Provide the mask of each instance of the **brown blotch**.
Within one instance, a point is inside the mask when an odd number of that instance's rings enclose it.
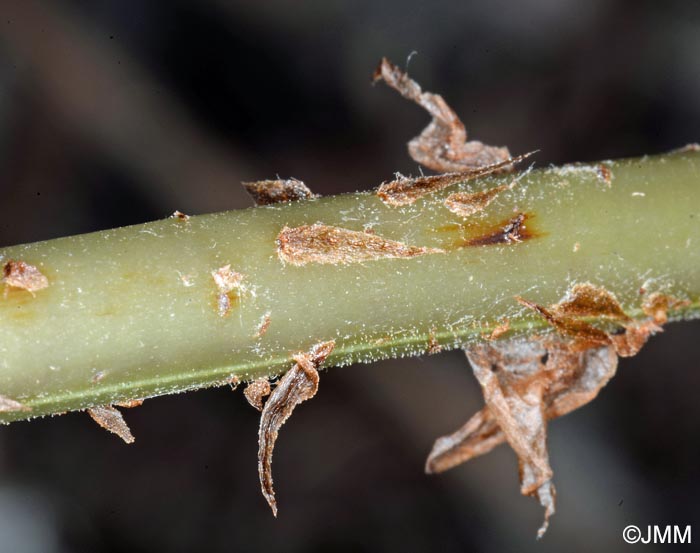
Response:
[[[265,205],[309,199],[318,197],[302,181],[293,178],[289,179],[281,179],[265,180],[253,182],[242,182],[243,186],[253,199],[256,205]]]
[[[22,261],[8,260],[3,267],[3,276],[2,280],[5,284],[4,296],[7,297],[10,287],[25,290],[35,296],[35,292],[47,288],[49,284],[48,278],[40,272],[38,268]]]
[[[466,247],[485,246],[503,244],[510,244],[524,241],[535,236],[533,232],[529,230],[525,223],[529,217],[529,214],[520,213],[515,217],[499,224],[496,228],[481,235],[467,240],[462,243],[460,247]]]
[[[260,378],[248,384],[243,393],[249,404],[259,411],[262,411],[263,407],[263,398],[271,394],[271,385],[267,378]]]
[[[226,317],[229,313],[232,306],[239,300],[243,287],[242,282],[244,278],[242,274],[231,270],[230,264],[211,273],[218,290],[217,301],[217,308],[219,316]]]
[[[21,411],[26,412],[31,411],[31,408],[25,405],[20,402],[0,394],[0,413],[15,412]]]
[[[265,335],[270,325],[271,321],[271,312],[266,312],[263,316],[260,322],[254,338],[259,338]]]
[[[185,222],[189,221],[190,217],[187,215],[183,213],[178,210],[176,210],[171,216],[170,218]]]
[[[616,372],[617,359],[613,347],[607,346],[591,348],[583,351],[560,339],[543,341],[512,340],[493,344],[484,344],[468,349],[466,353],[475,375],[481,384],[486,406],[457,431],[436,441],[426,463],[426,473],[441,472],[490,451],[506,440],[518,456],[522,494],[536,497],[545,509],[544,522],[538,532],[538,538],[546,532],[549,519],[555,511],[556,493],[552,479],[553,473],[549,461],[546,439],[547,421],[568,413],[592,400]]]
[[[88,413],[95,422],[103,428],[115,434],[128,444],[134,443],[135,439],[130,430],[121,413],[116,408],[110,405],[100,406],[87,409]]]
[[[475,214],[484,209],[502,192],[508,189],[509,185],[501,185],[488,190],[474,193],[454,193],[449,195],[444,202],[445,206],[453,213],[465,218]]]
[[[317,223],[293,228],[284,227],[277,237],[277,256],[284,262],[300,266],[310,263],[327,264],[348,264],[392,258],[411,258],[429,254],[444,253],[441,249],[411,246],[395,241],[386,239],[375,235]]]
[[[467,141],[467,134],[464,124],[440,95],[422,91],[421,87],[406,74],[384,57],[373,75],[373,81],[383,80],[403,96],[424,108],[432,117],[430,124],[416,137],[409,142],[408,149],[411,156],[418,163],[439,172],[459,172],[504,162],[498,169],[507,170],[513,167],[507,147],[495,147],[486,145],[478,141]]]
[[[393,181],[381,184],[377,190],[377,194],[384,203],[394,207],[410,205],[423,196],[437,192],[449,186],[465,182],[501,171],[505,167],[510,167],[527,158],[535,152],[531,152],[520,156],[466,171],[413,178],[401,177]]]
[[[293,356],[295,364],[280,380],[265,405],[260,419],[258,461],[258,470],[262,493],[270,506],[275,517],[277,516],[277,506],[273,486],[271,467],[273,451],[280,427],[285,423],[297,405],[313,397],[317,392],[319,380],[318,370],[333,350],[335,345],[334,341],[319,343],[307,353],[299,353]]]

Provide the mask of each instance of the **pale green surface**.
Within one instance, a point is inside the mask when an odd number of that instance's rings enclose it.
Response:
[[[14,258],[37,266],[50,279],[50,287],[32,295],[16,289],[0,302],[0,394],[23,402],[33,411],[0,414],[0,422],[212,385],[236,374],[241,380],[284,372],[290,365],[290,355],[320,341],[336,339],[336,349],[327,366],[425,352],[431,329],[443,345],[451,348],[477,338],[507,316],[516,330],[542,326],[542,321],[513,299],[516,294],[545,305],[558,302],[573,283],[590,281],[614,292],[629,315],[641,315],[639,288],[671,294],[693,302],[680,316],[697,316],[700,302],[700,152],[688,152],[606,164],[614,175],[610,187],[588,166],[533,171],[468,222],[491,226],[522,212],[534,215],[526,224],[540,236],[518,244],[464,248],[408,260],[389,259],[344,266],[318,265],[284,266],[276,256],[275,240],[282,227],[320,222],[359,231],[369,224],[377,235],[413,245],[449,248],[459,239],[459,232],[437,229],[462,220],[448,211],[440,201],[457,189],[473,191],[511,180],[512,176],[487,179],[448,189],[403,208],[390,208],[369,192],[190,218],[188,222],[173,219],[0,250],[0,264]],[[226,319],[216,313],[216,288],[210,272],[228,264],[244,275],[249,291]],[[272,314],[269,330],[262,338],[253,338],[265,312]]]

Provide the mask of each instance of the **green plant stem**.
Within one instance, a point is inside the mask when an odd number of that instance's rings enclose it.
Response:
[[[530,171],[480,213],[463,220],[441,203],[450,192],[483,190],[513,181],[514,175],[491,177],[454,186],[403,207],[388,207],[373,193],[359,193],[194,217],[186,221],[174,218],[123,228],[0,249],[0,264],[17,259],[36,266],[50,281],[49,287],[34,294],[13,288],[0,301],[0,394],[23,403],[32,410],[0,413],[3,422],[222,384],[235,377],[241,380],[279,375],[291,367],[291,355],[326,339],[337,341],[327,366],[424,353],[436,341],[445,348],[459,347],[479,339],[508,318],[512,335],[544,331],[547,323],[513,299],[516,295],[544,305],[558,302],[574,282],[591,282],[614,293],[629,316],[643,318],[641,289],[673,295],[689,303],[670,314],[673,320],[700,316],[700,152],[686,151],[659,156],[604,163],[611,173],[609,184],[600,176],[599,164]],[[384,259],[345,265],[284,265],[276,254],[276,239],[281,229],[318,222],[357,231],[371,229],[378,236],[416,246],[446,249],[446,253],[406,259]],[[495,245],[465,246],[466,242],[519,213],[525,213],[529,240]],[[245,291],[226,317],[219,316],[213,271],[228,265],[244,276]],[[266,314],[270,323],[265,335],[255,337]]]

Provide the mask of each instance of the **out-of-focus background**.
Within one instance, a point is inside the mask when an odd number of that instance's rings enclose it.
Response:
[[[700,140],[700,2],[586,0],[379,1],[219,0],[1,0],[0,5],[0,247],[163,218],[176,210],[196,214],[251,206],[238,182],[278,176],[298,177],[323,194],[371,188],[396,172],[417,173],[404,145],[429,122],[426,114],[384,86],[370,87],[370,75],[383,54],[403,65],[411,52],[410,72],[426,89],[441,93],[463,118],[472,136],[518,153],[539,149],[537,165],[657,153]],[[423,475],[423,461],[435,438],[460,426],[483,402],[463,355],[457,352],[323,372],[319,396],[298,409],[283,430],[275,454],[274,473],[281,514],[275,521],[259,492],[256,463],[258,413],[237,393],[221,389],[153,400],[125,414],[138,440],[129,448],[80,413],[0,428],[0,553],[252,551],[617,551],[626,548],[620,532],[628,524],[690,524],[700,533],[700,427],[698,322],[670,326],[635,358],[622,361],[618,375],[596,402],[550,425],[550,452],[559,494],[558,512],[545,539],[534,543],[542,512],[536,501],[519,495],[516,457],[506,446],[438,477]]]

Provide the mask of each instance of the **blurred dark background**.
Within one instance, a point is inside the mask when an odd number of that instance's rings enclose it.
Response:
[[[178,209],[189,215],[251,206],[238,182],[282,175],[298,177],[325,195],[373,187],[396,172],[417,173],[404,145],[429,121],[425,113],[383,86],[370,87],[371,72],[383,54],[402,65],[413,50],[409,71],[426,89],[442,93],[464,119],[471,136],[518,153],[539,149],[537,165],[657,153],[700,140],[700,1],[529,0],[447,1],[143,0],[0,0],[0,247],[163,218]],[[506,446],[441,476],[424,476],[423,461],[435,438],[459,427],[483,402],[463,355],[458,352],[324,372],[319,397],[299,408],[280,435],[273,468],[281,515],[275,521],[259,492],[256,465],[258,415],[238,393],[222,389],[152,400],[125,415],[138,440],[129,448],[79,413],[0,429],[0,552],[305,551],[616,551],[626,549],[620,533],[627,524],[690,524],[700,533],[700,401],[698,322],[670,326],[635,358],[622,361],[619,374],[594,404],[550,425],[550,452],[559,494],[558,511],[543,542],[533,541],[543,513],[534,500],[519,496],[516,457]]]

